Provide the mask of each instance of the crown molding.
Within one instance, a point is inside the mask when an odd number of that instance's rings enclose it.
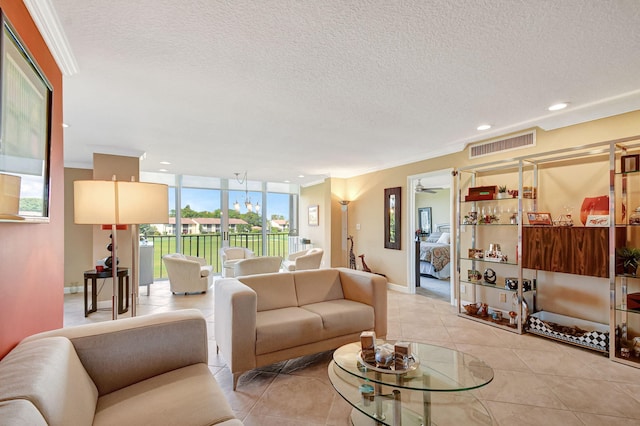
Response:
[[[59,20],[50,0],[24,0],[24,3],[41,34],[50,51],[63,74],[67,76],[71,76],[79,72],[78,65]]]

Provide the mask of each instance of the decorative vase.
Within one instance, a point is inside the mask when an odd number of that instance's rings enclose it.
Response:
[[[609,198],[607,194],[603,196],[593,197],[586,197],[583,201],[580,212],[580,219],[584,226],[586,225],[588,216],[591,215],[609,215]]]

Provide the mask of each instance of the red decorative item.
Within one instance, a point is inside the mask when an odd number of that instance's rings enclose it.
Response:
[[[609,215],[609,198],[607,194],[603,196],[593,197],[586,197],[583,201],[580,212],[580,219],[584,226],[586,224],[588,215]]]

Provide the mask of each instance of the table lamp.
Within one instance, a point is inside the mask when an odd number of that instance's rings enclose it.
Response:
[[[147,223],[168,223],[168,186],[161,184],[136,182],[118,181],[114,180],[109,181],[95,180],[74,181],[74,223],[79,224],[110,224],[113,238],[113,259],[117,259],[117,225],[135,225]],[[117,319],[117,307],[118,303],[117,288],[117,264],[112,269],[113,292],[112,301],[112,319]],[[135,309],[137,298],[137,287],[136,270],[131,272],[134,278],[132,289],[132,316],[135,316]]]

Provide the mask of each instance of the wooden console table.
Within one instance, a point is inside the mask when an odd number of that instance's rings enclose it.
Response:
[[[97,311],[97,280],[100,279],[112,278],[113,274],[111,269],[106,269],[103,271],[99,272],[94,269],[92,270],[84,271],[84,300],[85,318],[89,314]],[[128,268],[117,267],[118,287],[118,314],[122,314],[128,311],[129,305],[129,272]],[[88,281],[91,280],[91,297],[92,301],[91,308],[88,307]]]

